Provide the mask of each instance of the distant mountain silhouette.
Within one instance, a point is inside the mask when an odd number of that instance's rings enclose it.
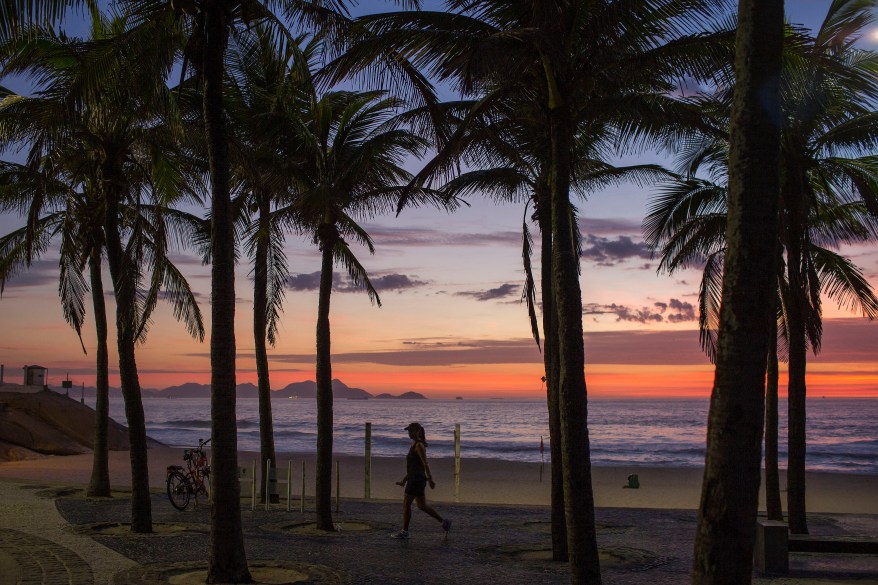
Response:
[[[394,395],[387,393],[383,393],[376,396],[375,395],[375,399],[427,399],[427,397],[422,394],[413,391],[409,391],[399,395]]]
[[[273,398],[306,398],[311,399],[316,398],[317,387],[316,382],[308,380],[303,382],[291,383],[282,389],[273,392]],[[372,394],[362,389],[349,387],[340,380],[332,379],[333,397],[337,399],[364,399],[373,398]]]
[[[146,398],[210,398],[210,385],[191,382],[182,384],[168,387],[161,390],[151,389],[142,389],[141,393]],[[398,396],[387,394],[374,395],[362,389],[350,387],[338,379],[332,379],[333,395],[334,399],[346,399],[363,400],[373,398],[427,399],[424,395],[414,392],[407,392]],[[315,399],[317,387],[316,382],[309,380],[305,381],[292,383],[280,389],[272,391],[272,398],[279,399],[297,398],[302,399]],[[238,398],[258,398],[258,387],[251,382],[236,385],[236,390]],[[117,388],[110,388],[110,394],[113,399],[121,399],[121,391]],[[70,389],[70,396],[78,399],[82,391],[82,387]],[[86,396],[93,397],[96,391],[94,387],[87,387],[83,390]],[[59,388],[50,388],[61,394],[65,394],[67,390]]]

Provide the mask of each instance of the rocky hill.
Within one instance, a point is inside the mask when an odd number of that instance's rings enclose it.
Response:
[[[53,455],[67,455],[92,452],[94,435],[94,410],[73,399],[52,391],[43,391],[35,393],[0,392],[0,461],[32,459]],[[128,450],[127,428],[111,419],[108,432],[109,448],[113,450]],[[159,442],[149,439],[151,446],[160,446]]]
[[[210,385],[192,382],[182,384],[168,387],[161,390],[151,389],[142,389],[142,396],[153,398],[210,398]],[[363,389],[348,386],[339,379],[332,379],[333,399],[343,400],[347,399],[354,400],[398,398],[405,399],[426,399],[425,395],[415,392],[407,392],[400,395],[380,394],[376,396]],[[282,388],[272,390],[272,399],[288,399],[292,398],[307,399],[316,399],[317,384],[313,379],[289,384]],[[258,387],[251,383],[243,383],[236,386],[237,398],[258,398]],[[121,399],[121,391],[116,388],[110,388],[110,397]],[[73,388],[70,392],[70,396],[78,399],[82,392],[80,388]],[[94,387],[86,387],[83,394],[88,397],[93,397],[95,393]],[[55,389],[55,391],[64,394],[65,390]]]
[[[427,397],[422,394],[413,391],[409,391],[398,395],[394,395],[387,393],[383,393],[374,397],[377,399],[403,399],[407,400],[414,399],[427,399]]]

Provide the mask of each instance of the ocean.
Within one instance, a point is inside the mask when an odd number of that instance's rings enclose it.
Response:
[[[548,416],[544,400],[336,400],[334,406],[334,453],[359,456],[364,453],[365,422],[372,422],[372,456],[402,457],[410,445],[404,427],[411,421],[421,422],[426,430],[431,457],[453,457],[453,435],[456,422],[461,426],[461,457],[468,459],[486,458],[516,461],[537,462],[549,459]],[[697,467],[703,465],[708,403],[707,399],[591,400],[588,405],[592,463],[596,465],[627,465]],[[878,474],[878,399],[809,399],[808,404],[808,439],[807,468],[814,471]],[[210,435],[210,407],[208,399],[144,399],[148,435],[171,446],[191,446]],[[273,413],[276,451],[291,453],[316,452],[316,401],[309,399],[273,400]],[[239,450],[259,451],[258,400],[240,399],[237,406]],[[781,401],[781,465],[785,467],[786,403]],[[124,407],[121,400],[111,401],[110,416],[125,424]],[[540,454],[541,437],[545,445],[545,455]]]

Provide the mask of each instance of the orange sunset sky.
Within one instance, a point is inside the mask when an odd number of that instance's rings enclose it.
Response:
[[[363,223],[375,241],[376,255],[357,250],[381,295],[383,307],[371,306],[365,293],[349,290],[346,278],[338,271],[331,315],[334,378],[375,393],[415,390],[434,398],[459,396],[536,398],[544,396],[542,358],[530,335],[526,309],[520,302],[523,280],[521,249],[522,205],[495,205],[476,198],[453,215],[430,210],[406,210],[398,217],[373,218]],[[582,271],[587,382],[591,398],[676,396],[708,397],[714,371],[698,347],[697,323],[698,270],[687,270],[671,276],[656,274],[656,265],[642,241],[641,224],[651,189],[625,186],[593,194],[578,204],[584,252]],[[64,321],[57,295],[58,256],[49,254],[8,283],[0,301],[0,357],[7,381],[20,383],[23,364],[39,364],[49,368],[50,384],[58,385],[68,372],[74,383],[94,384],[94,337],[90,310],[84,330],[85,355],[74,332]],[[878,324],[839,309],[831,299],[824,299],[824,347],[818,358],[809,355],[809,396],[878,396]],[[278,343],[269,353],[273,389],[314,377],[314,343],[319,255],[310,241],[290,236],[286,245],[291,273]],[[147,388],[161,388],[190,381],[209,383],[209,345],[190,339],[165,306],[160,306],[146,343],[137,349],[141,384]],[[237,310],[238,382],[256,382],[252,334],[252,285],[246,259],[237,271]],[[209,334],[209,270],[192,254],[181,250],[173,257],[198,293]],[[875,286],[878,282],[878,246],[844,249]],[[788,9],[812,24],[828,2],[792,1]],[[18,216],[0,215],[0,233],[5,234],[23,223]],[[662,156],[647,154],[625,162],[666,162]],[[878,48],[878,38],[874,34],[863,41],[868,48]],[[534,250],[535,270],[539,270],[539,241]],[[111,368],[111,385],[119,384],[115,366]],[[111,366],[116,358],[111,329]],[[105,270],[105,288],[111,280]]]

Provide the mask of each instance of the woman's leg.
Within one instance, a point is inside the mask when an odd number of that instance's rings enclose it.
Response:
[[[412,514],[411,509],[412,502],[414,497],[405,493],[404,499],[403,522],[403,530],[408,531]]]
[[[428,505],[426,501],[425,496],[420,496],[415,498],[418,508],[426,513],[441,523],[443,519],[432,507]],[[409,511],[410,509],[410,501],[409,503]]]

